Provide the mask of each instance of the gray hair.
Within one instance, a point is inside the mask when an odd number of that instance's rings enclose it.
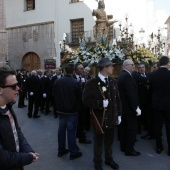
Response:
[[[36,70],[32,70],[31,72],[31,76],[32,75],[36,76],[37,74]]]

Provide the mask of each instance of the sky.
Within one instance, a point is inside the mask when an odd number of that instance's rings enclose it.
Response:
[[[170,0],[155,0],[155,4],[156,10],[165,10],[167,14],[168,12],[170,16]]]

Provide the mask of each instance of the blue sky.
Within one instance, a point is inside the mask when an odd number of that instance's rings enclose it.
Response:
[[[169,13],[170,16],[170,0],[155,0],[155,5],[156,9],[160,10],[161,9],[165,9],[167,13]]]

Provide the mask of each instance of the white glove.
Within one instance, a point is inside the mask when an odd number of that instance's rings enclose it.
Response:
[[[104,99],[106,100],[103,100],[103,107],[106,108],[107,107],[109,102],[108,99]]]
[[[30,92],[30,96],[33,96],[35,94],[32,92]]]
[[[118,116],[118,126],[121,122],[121,116]]]
[[[139,107],[138,106],[136,110],[137,114],[136,116],[140,116],[141,115],[141,111]]]
[[[84,83],[85,83],[85,79],[83,78],[81,78],[81,82]]]
[[[43,98],[46,98],[47,96],[45,92],[43,95]]]

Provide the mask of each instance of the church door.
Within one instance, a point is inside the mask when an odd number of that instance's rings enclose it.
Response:
[[[26,54],[25,54],[22,60],[22,67],[29,71],[31,71],[35,69],[40,69],[41,65],[40,67],[40,58],[39,57],[36,53],[30,52]]]

